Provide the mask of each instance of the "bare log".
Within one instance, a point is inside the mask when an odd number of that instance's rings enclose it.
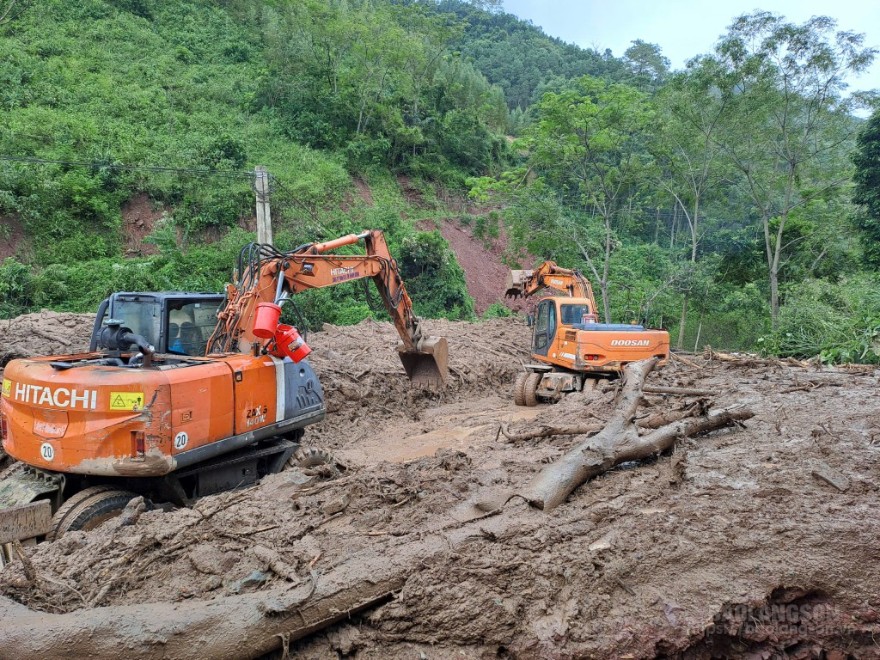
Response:
[[[682,363],[690,367],[695,369],[702,370],[703,366],[695,363],[691,360],[686,358],[680,353],[670,353],[670,357],[673,361],[677,361]]]
[[[635,412],[642,394],[642,386],[646,377],[656,363],[656,359],[628,364],[625,370],[623,387],[618,405],[605,428],[596,435],[577,445],[558,460],[544,469],[521,494],[531,505],[546,511],[560,505],[581,484],[623,462],[646,458],[671,447],[677,438],[717,429],[754,416],[750,410],[739,407],[717,411],[704,416],[674,422],[641,436],[634,421]]]
[[[592,476],[605,471],[613,466],[608,450],[614,442],[627,445],[638,439],[637,430],[632,422],[641,399],[644,380],[657,363],[657,358],[631,363],[625,367],[622,389],[616,409],[604,428],[599,434],[578,445],[542,471],[526,490],[524,497],[532,504],[540,509],[549,510],[561,503],[580,485]],[[626,438],[627,434],[636,438]]]
[[[0,660],[24,658],[88,658],[92,660],[119,660],[120,656],[153,659],[202,660],[206,658],[256,658],[389,599],[402,588],[409,576],[423,568],[432,558],[487,532],[500,535],[513,524],[522,525],[523,509],[513,502],[501,513],[427,534],[416,533],[408,541],[388,547],[364,549],[321,575],[292,586],[286,585],[257,593],[178,603],[150,603],[79,610],[64,614],[36,612],[0,595]]]
[[[697,389],[666,386],[646,386],[641,387],[644,393],[659,394],[665,394],[687,396],[715,396],[719,393],[717,391]]]
[[[544,425],[532,430],[515,433],[510,432],[509,426],[500,425],[498,434],[504,437],[506,443],[521,442],[536,439],[568,435],[585,435],[594,434],[604,427],[598,423],[567,426],[552,426]],[[706,407],[700,401],[684,408],[656,413],[635,420],[636,425],[643,429],[654,429],[688,417],[703,415],[706,411]]]
[[[543,426],[535,430],[518,433],[510,433],[509,429],[500,424],[499,430],[500,434],[505,438],[505,442],[511,443],[540,438],[552,437],[566,435],[581,435],[594,433],[600,430],[602,426],[598,424],[581,424],[567,427]]]
[[[644,459],[672,447],[677,439],[722,428],[753,417],[754,413],[747,408],[735,407],[712,412],[707,416],[675,422],[640,437],[634,427],[619,435],[611,447],[603,446],[609,436],[600,439],[604,431],[572,449],[559,460],[543,470],[522,495],[533,505],[545,511],[554,508],[565,501],[574,490],[588,480],[623,462]]]
[[[686,418],[703,415],[708,411],[708,406],[705,401],[699,401],[682,408],[653,413],[644,417],[636,418],[635,422],[637,426],[643,429],[655,429]]]
[[[711,361],[716,361],[730,363],[734,366],[752,367],[755,366],[773,366],[778,367],[786,365],[807,369],[811,367],[810,363],[806,361],[802,361],[792,357],[780,358],[763,358],[754,354],[732,354],[716,351],[707,346],[703,355],[704,359]]]
[[[346,570],[337,571],[324,586],[307,581],[292,590],[287,588],[208,601],[190,601],[176,604],[152,603],[91,609],[62,614],[52,614],[34,611],[0,596],[0,658],[46,657],[87,658],[98,660],[118,660],[121,655],[148,659],[173,657],[182,660],[200,660],[204,658],[255,658],[279,647],[283,641],[296,640],[387,599],[402,587],[409,572],[391,561],[374,559],[375,573],[364,579],[361,566],[357,576]]]

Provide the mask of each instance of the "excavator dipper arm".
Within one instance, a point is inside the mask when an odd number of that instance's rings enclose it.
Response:
[[[364,278],[372,279],[400,337],[398,351],[407,374],[414,383],[437,385],[444,383],[448,373],[448,350],[445,338],[423,335],[396,262],[390,254],[381,230],[370,230],[357,234],[350,234],[327,242],[305,244],[289,252],[280,252],[269,246],[253,244],[247,248],[248,263],[241,263],[239,283],[227,289],[228,303],[219,314],[219,323],[208,345],[208,353],[246,351],[255,346],[259,349],[265,341],[253,333],[258,303],[282,304],[286,299],[307,290],[332,286]],[[334,254],[335,249],[362,242],[367,254]]]
[[[583,298],[588,299],[593,310],[596,310],[596,303],[590,282],[579,270],[558,267],[554,261],[545,261],[533,270],[514,270],[510,271],[506,293],[506,297],[529,297],[545,288],[549,288],[565,293],[570,297]]]

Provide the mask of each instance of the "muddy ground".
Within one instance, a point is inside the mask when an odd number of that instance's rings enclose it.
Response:
[[[682,441],[673,453],[642,464],[623,466],[581,487],[565,504],[547,514],[516,503],[517,524],[498,533],[491,529],[431,554],[391,601],[293,645],[292,652],[304,658],[656,658],[880,658],[880,410],[876,404],[879,372],[869,368],[832,369],[748,359],[731,362],[687,355],[650,376],[647,383],[704,388],[718,393],[709,399],[714,407],[746,403],[757,414],[742,427]],[[615,392],[571,396],[558,405],[523,409],[512,404],[509,385],[526,357],[528,330],[520,321],[505,319],[478,324],[426,322],[428,331],[449,338],[450,386],[442,393],[410,389],[394,352],[394,334],[389,324],[369,322],[312,334],[313,362],[328,393],[329,419],[308,431],[305,443],[330,449],[345,468],[335,479],[294,470],[267,478],[256,488],[202,499],[195,511],[147,512],[129,526],[117,522],[28,550],[38,578],[29,584],[20,561],[0,570],[0,593],[50,613],[119,604],[209,599],[316,579],[357,551],[392,555],[430,532],[456,527],[456,508],[486,487],[518,487],[582,437],[511,443],[498,433],[500,423],[511,431],[608,417]],[[40,329],[76,344],[73,317],[60,315],[56,333],[45,315]],[[679,397],[647,396],[645,413],[685,403]],[[19,339],[0,335],[0,355],[24,351]]]

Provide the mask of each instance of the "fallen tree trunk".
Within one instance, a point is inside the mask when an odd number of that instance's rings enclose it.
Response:
[[[641,390],[645,393],[658,394],[665,394],[685,396],[714,396],[719,393],[716,391],[688,388],[665,386],[643,386]]]
[[[505,438],[505,442],[511,443],[540,438],[553,437],[563,435],[580,435],[593,433],[601,429],[601,425],[595,423],[586,425],[577,425],[565,427],[543,426],[535,430],[518,433],[510,433],[509,429],[500,424],[498,433]]]
[[[506,442],[510,443],[564,435],[586,435],[596,433],[602,429],[603,425],[596,423],[590,424],[579,424],[568,426],[542,426],[536,429],[515,433],[511,433],[509,428],[501,424],[496,437],[504,436]],[[705,414],[705,406],[701,401],[683,408],[652,414],[635,420],[636,425],[643,429],[655,429],[688,417],[693,417]]]
[[[409,576],[423,569],[433,558],[485,534],[501,535],[513,525],[522,526],[525,503],[512,503],[503,512],[431,532],[415,532],[410,538],[356,553],[323,574],[296,587],[287,586],[251,594],[177,603],[154,603],[86,609],[63,614],[39,613],[0,595],[0,660],[17,660],[21,658],[87,658],[91,660],[116,660],[120,658],[198,660],[209,658],[255,658],[307,636],[357,612],[382,603],[402,588]]]
[[[546,467],[521,494],[531,505],[546,511],[562,504],[574,490],[586,481],[623,462],[646,458],[671,447],[677,438],[713,430],[753,416],[752,412],[742,407],[716,411],[707,415],[673,422],[644,435],[640,435],[634,417],[642,395],[644,380],[658,361],[654,359],[629,364],[625,369],[624,382],[618,405],[605,427],[597,434],[577,445],[558,460]]]
[[[690,404],[682,408],[667,410],[636,418],[635,422],[638,427],[644,429],[655,429],[689,417],[694,417],[705,415],[708,409],[708,402],[702,400]]]
[[[321,584],[309,581],[293,589],[287,588],[207,601],[190,601],[172,604],[154,603],[89,609],[63,614],[53,614],[33,611],[4,597],[0,597],[0,658],[10,660],[27,657],[89,658],[95,660],[117,660],[121,657],[154,658],[174,658],[180,660],[201,660],[205,658],[252,658],[262,655],[390,598],[394,592],[400,590],[412,568],[381,558],[376,558],[366,574],[362,563],[356,575],[344,567]]]
[[[730,354],[713,350],[712,348],[707,346],[703,354],[704,359],[711,361],[719,361],[733,364],[735,366],[775,366],[788,365],[806,369],[810,368],[811,364],[807,361],[798,360],[792,357],[778,358],[763,358],[755,354]]]

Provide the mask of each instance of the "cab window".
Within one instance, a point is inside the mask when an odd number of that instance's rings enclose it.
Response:
[[[569,325],[580,324],[584,322],[584,318],[592,315],[589,304],[569,304],[567,305],[561,305],[561,323],[564,325]]]
[[[116,299],[113,304],[112,317],[122,321],[122,326],[130,328],[134,333],[142,336],[151,344],[155,345],[159,336],[160,320],[160,306],[157,300],[136,300]]]
[[[537,351],[541,351],[547,348],[555,331],[556,319],[556,311],[552,301],[547,300],[540,303],[537,310],[536,320],[533,343],[533,350]]]
[[[202,301],[169,301],[167,337],[167,349],[169,353],[193,356],[201,356],[205,354],[207,343],[217,323],[217,312],[222,302]]]

